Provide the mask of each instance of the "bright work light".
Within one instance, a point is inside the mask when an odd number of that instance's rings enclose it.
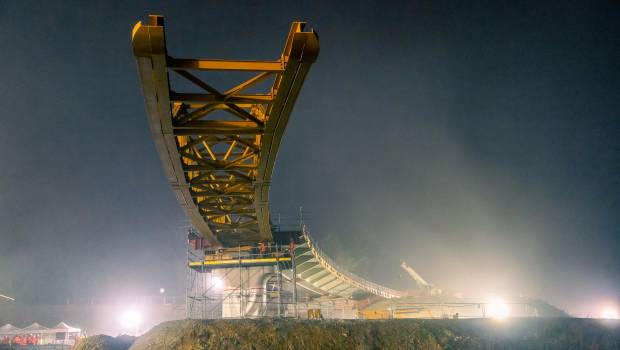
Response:
[[[133,309],[127,309],[122,312],[119,317],[119,320],[122,327],[127,330],[134,330],[138,328],[142,322],[142,316],[137,310]]]
[[[499,299],[495,299],[486,305],[486,309],[487,315],[492,318],[499,319],[499,320],[507,318],[509,316],[510,312],[509,306],[506,303]]]
[[[618,319],[619,317],[617,309],[610,307],[606,307],[608,308],[603,309],[601,314],[601,318],[606,319]]]

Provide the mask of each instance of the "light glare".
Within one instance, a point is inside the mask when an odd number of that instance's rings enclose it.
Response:
[[[500,320],[507,318],[509,316],[510,312],[509,308],[507,304],[501,300],[496,299],[487,304],[487,315],[492,318]]]
[[[215,276],[213,276],[211,280],[212,287],[218,289],[223,289],[224,287],[224,282],[222,278]]]
[[[142,317],[140,313],[133,309],[129,309],[124,311],[120,315],[119,319],[121,326],[125,329],[134,329],[138,328],[142,321]]]
[[[603,310],[601,314],[601,318],[606,319],[619,319],[619,317],[617,309],[610,307],[608,307]]]

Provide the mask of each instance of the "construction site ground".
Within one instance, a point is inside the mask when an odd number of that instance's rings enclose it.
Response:
[[[620,322],[570,318],[537,318],[496,320],[487,319],[451,320],[393,320],[373,321],[351,320],[335,321],[319,320],[315,321],[276,319],[199,321],[195,320],[186,320],[165,322],[155,327],[131,344],[100,336],[87,338],[76,346],[76,350],[163,350],[180,349],[184,350],[221,349],[429,349],[620,349]]]

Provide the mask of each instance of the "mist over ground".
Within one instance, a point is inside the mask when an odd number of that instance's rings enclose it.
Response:
[[[401,2],[282,2],[228,1],[224,3],[97,2],[53,3],[6,1],[0,3],[0,62],[4,69],[0,92],[0,292],[30,303],[58,303],[76,297],[156,294],[161,286],[171,294],[184,295],[185,236],[188,224],[166,181],[149,131],[130,43],[130,30],[150,13],[165,14],[170,55],[188,57],[267,59],[278,56],[292,20],[304,20],[320,34],[321,52],[305,83],[280,149],[271,190],[272,213],[281,212],[290,222],[303,205],[312,234],[335,259],[367,278],[399,288],[414,287],[398,266],[402,258],[434,285],[468,295],[523,295],[543,298],[577,316],[597,315],[601,306],[620,304],[620,118],[620,37],[620,8],[616,2],[527,3],[493,2],[462,3],[421,1]]]

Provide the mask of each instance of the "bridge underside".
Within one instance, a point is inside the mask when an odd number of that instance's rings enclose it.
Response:
[[[163,17],[151,16],[148,25],[137,22],[132,33],[132,41],[151,131],[167,178],[178,200],[194,227],[208,243],[207,247],[256,247],[256,242],[273,241],[268,202],[270,182],[279,146],[296,100],[307,74],[319,51],[318,35],[313,31],[304,31],[305,23],[295,21],[290,28],[282,53],[277,59],[269,61],[254,61],[176,58],[168,55]],[[294,266],[296,273],[282,274],[315,294],[349,298],[358,293],[366,293],[388,298],[399,297],[399,292],[378,285],[347,272],[340,268],[318,248],[304,227],[294,251],[289,251],[289,256],[243,258],[240,250],[237,258],[232,260],[206,260],[190,263],[193,272],[220,269],[261,269],[275,265],[279,271]]]
[[[308,229],[304,226],[301,233],[302,243],[296,247],[294,257],[295,261],[297,278],[312,286],[312,290],[321,292],[321,294],[347,298],[351,298],[355,295],[375,295],[389,299],[402,297],[404,293],[390,288],[379,285],[347,271],[339,266],[320,249],[309,233]]]
[[[230,246],[272,239],[268,203],[270,182],[279,146],[290,115],[306,75],[317,56],[319,48],[318,37],[314,31],[304,32],[305,23],[293,22],[282,53],[278,59],[271,61],[253,61],[174,58],[168,55],[165,38],[163,16],[151,16],[149,26],[138,22],[132,31],[132,41],[152,134],[168,180],[193,226],[214,246]],[[229,86],[223,89],[215,88],[210,79],[217,82],[225,81]]]

